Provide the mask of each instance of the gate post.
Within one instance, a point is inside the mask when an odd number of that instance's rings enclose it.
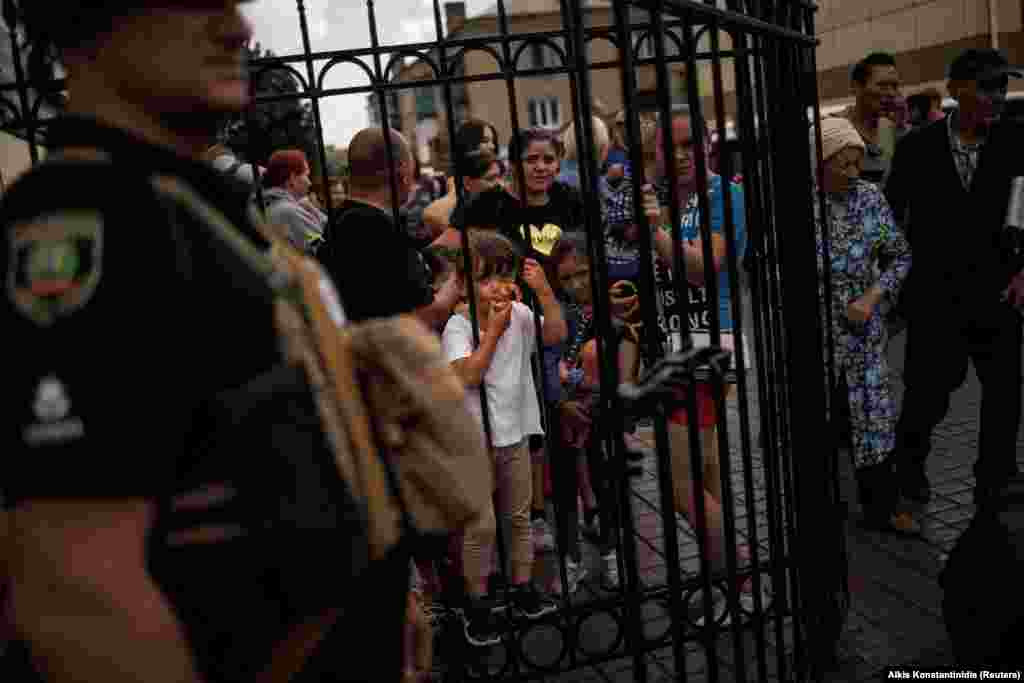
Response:
[[[780,278],[784,324],[785,391],[790,408],[800,405],[799,416],[790,414],[788,437],[796,518],[794,522],[794,575],[797,590],[793,597],[796,627],[803,631],[807,667],[802,673],[802,680],[818,680],[835,658],[837,641],[844,617],[842,597],[833,579],[843,572],[845,517],[838,503],[834,482],[838,453],[834,440],[820,438],[829,431],[825,333],[821,312],[815,218],[812,203],[819,200],[811,163],[811,127],[807,117],[808,107],[817,108],[814,99],[814,60],[806,58],[804,46],[780,41],[775,43],[774,85],[777,89],[775,119],[776,150],[788,150],[772,159],[775,177],[784,181],[776,183]]]

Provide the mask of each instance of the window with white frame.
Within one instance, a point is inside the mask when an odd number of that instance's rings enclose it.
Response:
[[[543,96],[539,97],[533,97],[528,100],[528,106],[529,126],[534,127],[557,128],[561,127],[561,118],[560,103],[558,98],[554,96]]]

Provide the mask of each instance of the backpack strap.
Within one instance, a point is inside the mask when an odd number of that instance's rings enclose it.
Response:
[[[279,332],[288,342],[287,356],[304,367],[339,471],[358,501],[366,506],[371,558],[380,559],[400,540],[402,529],[408,527],[407,515],[389,471],[378,452],[349,337],[326,305],[322,291],[324,275],[317,264],[296,251],[253,211],[254,224],[273,246],[266,254],[242,236],[229,220],[181,180],[170,176],[155,176],[149,180],[155,192],[189,211],[206,230],[263,279],[269,289],[276,293],[275,316]],[[268,665],[254,677],[257,683],[287,683],[299,673],[342,615],[341,608],[331,608],[298,623],[273,648]]]
[[[371,559],[380,559],[400,540],[402,529],[409,526],[391,476],[378,451],[371,421],[363,395],[348,333],[339,327],[322,294],[325,276],[317,264],[298,252],[286,242],[266,233],[272,229],[263,221],[256,224],[273,245],[270,255],[265,253],[242,236],[226,217],[177,177],[156,175],[151,180],[154,189],[188,210],[213,237],[227,246],[250,268],[261,275],[278,297],[277,315],[279,327],[287,330],[293,359],[301,362],[315,391],[323,425],[332,441],[336,464],[355,495],[367,508]]]

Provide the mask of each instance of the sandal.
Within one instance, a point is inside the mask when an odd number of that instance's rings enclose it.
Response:
[[[910,536],[922,536],[922,528],[918,520],[909,511],[895,511],[883,517],[865,514],[859,525],[864,529],[886,533],[892,533]]]

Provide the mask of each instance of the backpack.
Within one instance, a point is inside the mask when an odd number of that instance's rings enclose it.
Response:
[[[339,327],[331,296],[323,295],[328,278],[317,262],[299,253],[256,216],[252,219],[273,245],[270,255],[260,251],[232,227],[226,218],[177,178],[162,176],[151,181],[157,192],[194,211],[215,237],[221,240],[264,279],[276,298],[278,329],[288,360],[304,367],[317,394],[321,416],[345,480],[356,489],[357,496],[375,498],[367,501],[371,529],[371,557],[379,557],[394,543],[399,507],[406,507],[412,530],[419,534],[448,531],[472,520],[484,509],[483,501],[490,497],[475,490],[489,476],[486,452],[476,423],[464,406],[465,388],[444,359],[438,338],[412,314]],[[397,472],[401,504],[385,488],[386,463]]]

